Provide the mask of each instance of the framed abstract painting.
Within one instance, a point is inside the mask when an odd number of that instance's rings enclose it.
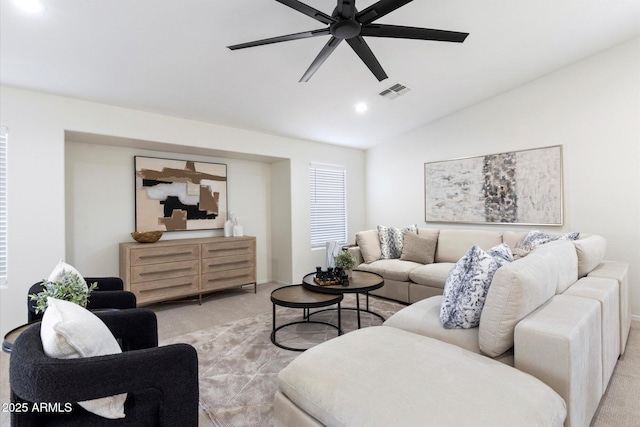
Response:
[[[227,219],[227,164],[165,159],[149,157],[134,156],[135,176],[135,223],[136,231],[151,231],[155,230],[172,231],[214,229],[224,228],[224,224]]]
[[[563,192],[562,145],[450,160],[425,163],[425,222],[473,223],[490,224],[506,223],[526,225],[546,225],[561,226],[563,222]]]

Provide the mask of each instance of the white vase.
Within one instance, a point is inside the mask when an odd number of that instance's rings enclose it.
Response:
[[[233,227],[234,229],[233,222],[229,219],[225,222],[224,227],[224,235],[225,237],[229,237],[233,236]]]

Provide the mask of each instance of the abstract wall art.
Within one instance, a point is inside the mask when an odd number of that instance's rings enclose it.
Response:
[[[436,222],[482,223],[486,224],[507,223],[527,225],[549,225],[562,226],[563,219],[562,145],[474,157],[425,163],[425,222]]]
[[[224,224],[227,219],[227,164],[222,164],[135,156],[135,211],[136,231],[147,231],[158,230],[169,231],[215,229],[224,228]]]

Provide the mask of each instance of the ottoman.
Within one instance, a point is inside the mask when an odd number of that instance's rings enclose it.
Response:
[[[486,357],[440,341],[392,327],[380,326],[357,330],[321,344],[300,355],[280,372],[274,406],[275,426],[425,426],[509,426],[562,426],[566,416],[566,408],[563,399],[547,385],[530,375]]]

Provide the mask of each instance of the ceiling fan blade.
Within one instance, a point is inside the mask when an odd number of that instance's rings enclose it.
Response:
[[[360,36],[358,36],[347,40],[348,43],[365,64],[380,82],[388,77],[382,67],[364,39]]]
[[[234,50],[276,43],[307,38],[330,34],[329,28],[322,29],[309,31],[286,35],[250,42],[229,46],[227,47],[231,50]]]
[[[381,0],[356,14],[356,20],[362,24],[368,24],[397,9],[414,0]]]
[[[344,19],[353,19],[355,16],[355,0],[338,0],[337,7],[338,16]]]
[[[462,43],[470,33],[422,28],[400,26],[376,24],[370,24],[362,27],[360,35],[365,36],[413,39],[452,42]]]
[[[316,20],[328,25],[334,23],[336,19],[320,11],[297,0],[275,0],[298,11]]]
[[[326,44],[302,77],[299,82],[307,82],[314,74],[331,54],[340,43],[343,39],[335,38],[337,37],[332,36],[330,40]]]

